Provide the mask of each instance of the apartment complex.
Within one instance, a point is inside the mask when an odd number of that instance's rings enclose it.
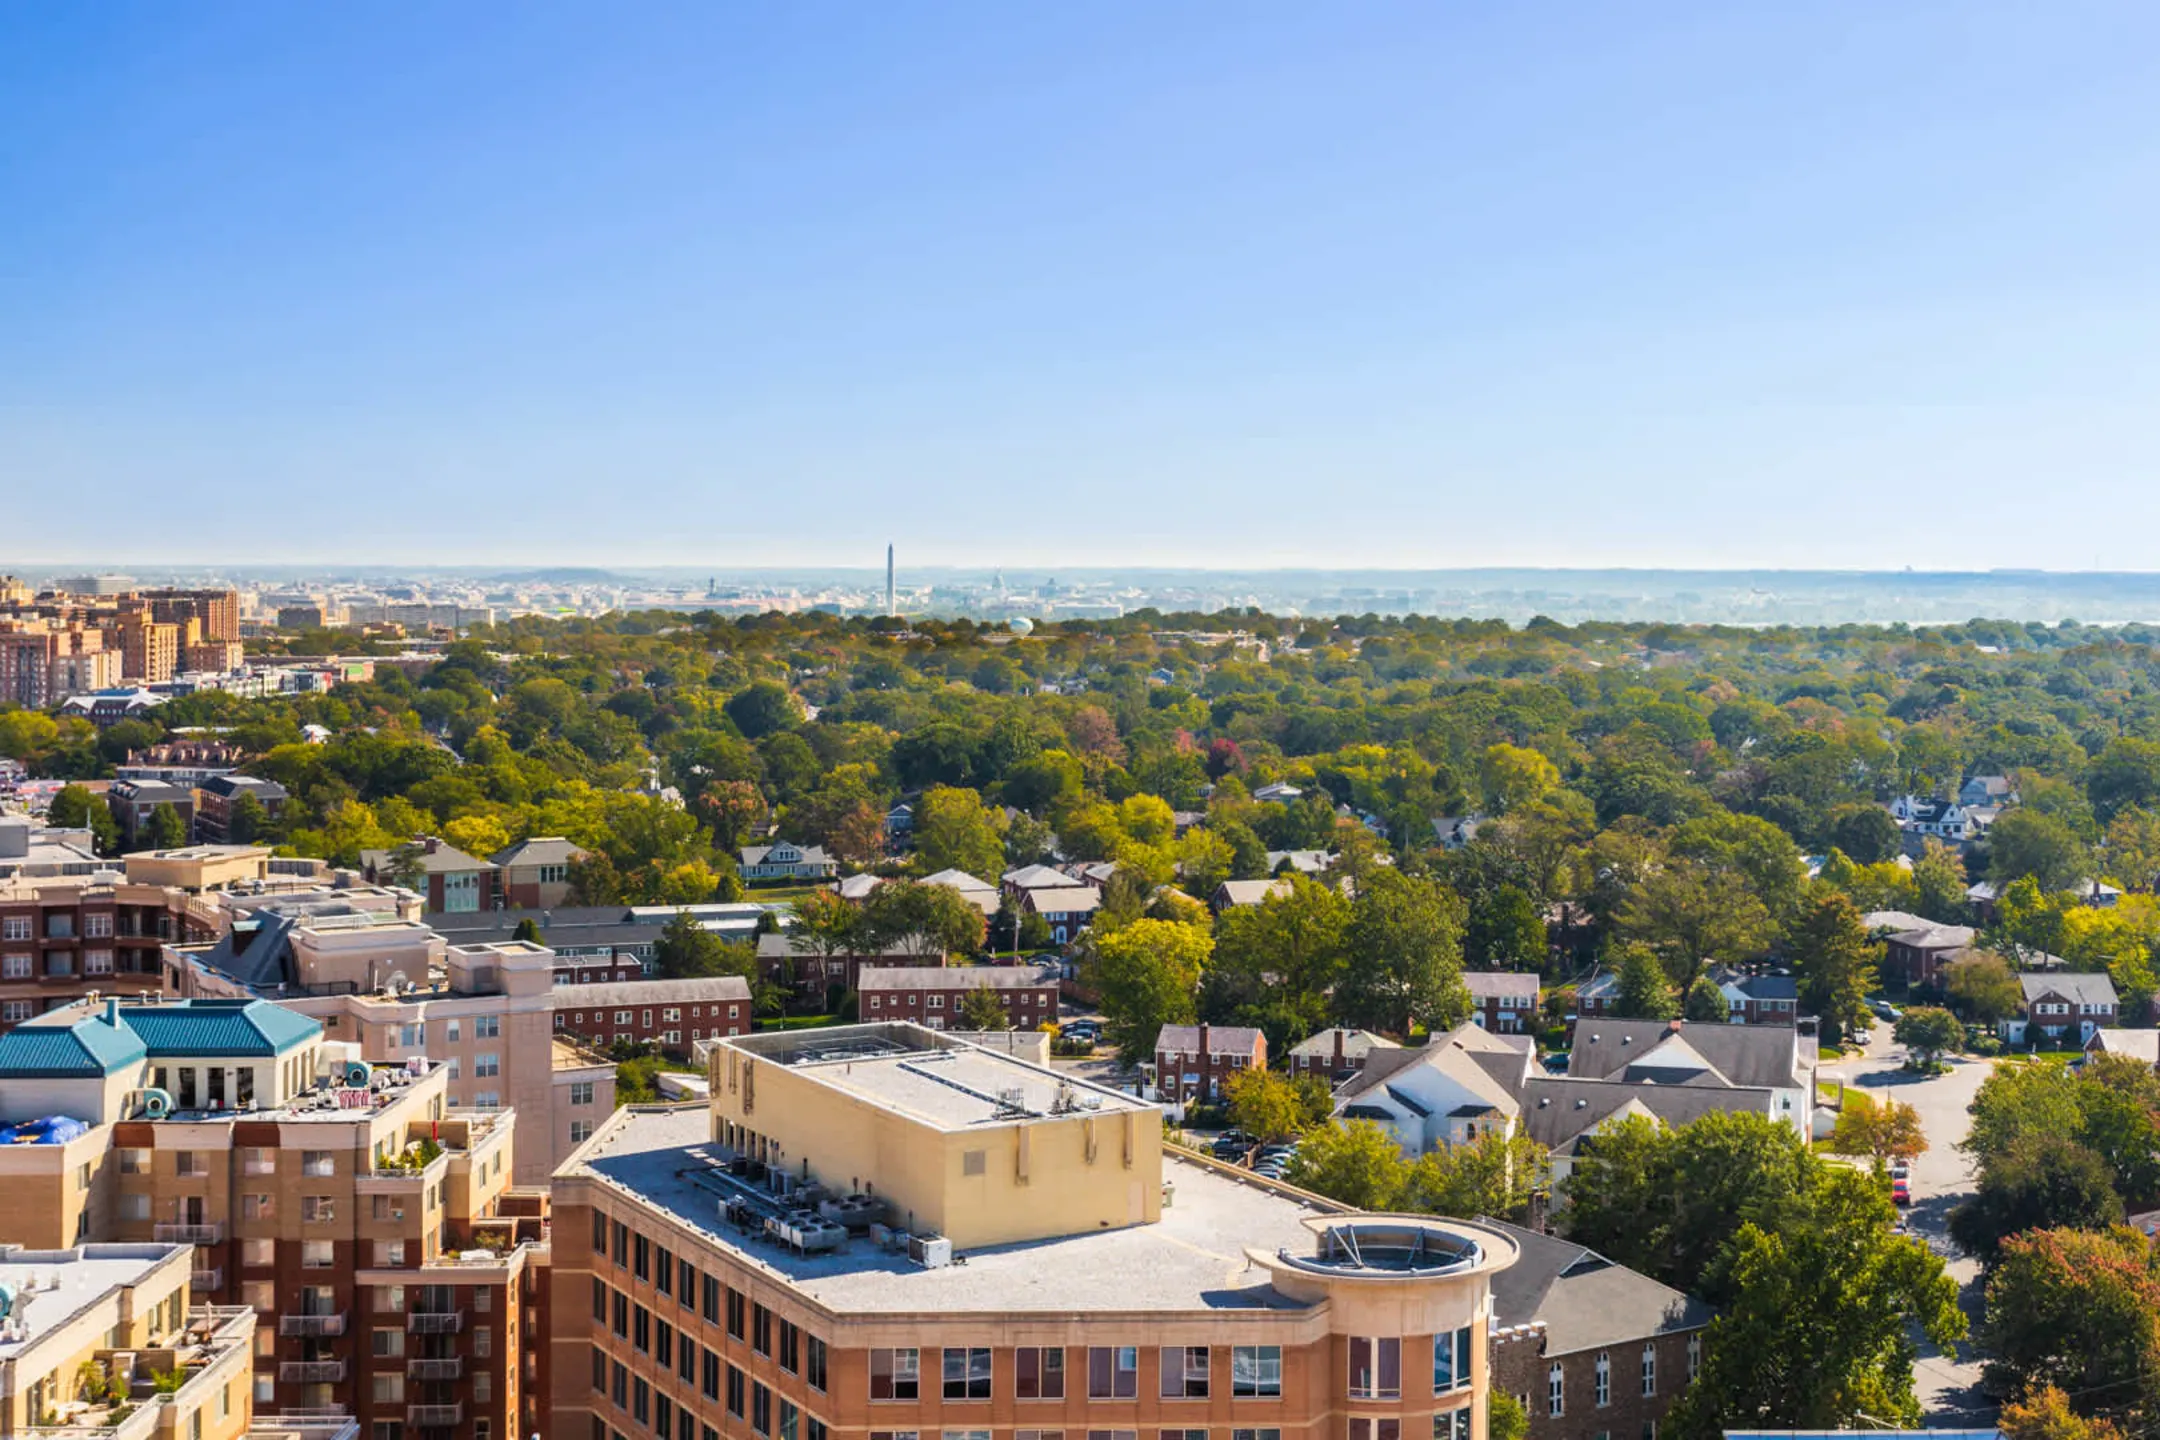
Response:
[[[36,1249],[0,1242],[0,1291],[8,1297],[0,1312],[0,1436],[72,1433],[107,1440],[238,1440],[253,1428],[250,1369],[257,1315],[246,1307],[201,1305],[191,1293],[191,1247],[183,1244],[97,1244],[61,1249]],[[156,1378],[178,1375],[179,1384],[161,1393]],[[350,1425],[314,1431],[329,1440]]]
[[[913,1022],[932,1029],[963,1028],[961,1011],[965,998],[974,991],[987,989],[1001,1003],[1007,1027],[1028,1030],[1057,1021],[1060,973],[1058,966],[1009,966],[971,965],[946,967],[902,966],[863,969],[858,976],[860,1012],[864,1020]]]
[[[166,989],[162,946],[201,936],[209,922],[202,911],[190,907],[188,893],[174,886],[136,883],[103,871],[90,875],[0,879],[0,1030],[74,1003],[90,992],[152,995]]]
[[[229,671],[241,663],[237,592],[226,590],[159,589],[116,593],[54,593],[27,598],[15,593],[0,605],[0,697],[42,706],[64,697],[129,682],[157,685],[184,671]],[[25,691],[42,688],[42,698],[30,699]],[[39,663],[45,668],[42,680],[35,674]]]
[[[1360,1215],[1209,1162],[1166,1155],[1155,1108],[919,1026],[871,1025],[728,1039],[711,1048],[709,1105],[623,1110],[556,1175],[551,1415],[565,1436],[774,1434],[785,1440],[938,1434],[970,1440],[1219,1435],[1244,1440],[1484,1440],[1487,1417],[1486,1342],[1494,1276],[1515,1260],[1516,1242],[1499,1229],[1431,1217]]]
[[[108,648],[103,630],[42,618],[0,618],[0,701],[36,709],[47,708],[69,695],[116,686],[122,681],[123,657],[117,648]]]
[[[0,1183],[7,1186],[6,1240],[51,1246],[55,1236],[192,1245],[189,1283],[195,1295],[239,1304],[259,1318],[245,1368],[256,1408],[350,1415],[371,1436],[429,1435],[454,1440],[503,1440],[535,1421],[524,1337],[537,1322],[534,1282],[543,1203],[524,1219],[503,1210],[514,1150],[514,1112],[450,1108],[442,1068],[372,1066],[305,1017],[261,1001],[81,1006],[0,1035],[0,1121],[10,1128],[0,1152]]]
[[[749,1034],[753,1025],[752,996],[748,981],[735,975],[675,979],[635,980],[624,983],[560,986],[553,996],[556,1032],[606,1047],[617,1043],[648,1044],[673,1054],[688,1054],[699,1041]]]

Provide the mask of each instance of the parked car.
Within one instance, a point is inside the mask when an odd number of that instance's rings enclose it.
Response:
[[[1901,1018],[1901,1011],[1886,1000],[1875,999],[1868,1002],[1868,1007],[1879,1019],[1893,1024]]]
[[[1076,1019],[1062,1023],[1060,1033],[1063,1038],[1096,1041],[1100,1040],[1100,1029],[1096,1021],[1085,1019]]]
[[[1216,1138],[1212,1146],[1212,1154],[1219,1159],[1242,1159],[1252,1146],[1252,1140],[1240,1131],[1232,1130],[1224,1133]]]
[[[1889,1174],[1894,1181],[1909,1182],[1911,1170],[1909,1162],[1903,1159],[1897,1159],[1892,1163]]]
[[[1912,1202],[1912,1198],[1909,1181],[1902,1179],[1892,1181],[1892,1195],[1893,1203],[1900,1206],[1909,1206]]]

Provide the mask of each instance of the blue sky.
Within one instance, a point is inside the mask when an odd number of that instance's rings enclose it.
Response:
[[[228,6],[22,4],[0,16],[0,542],[12,558],[875,564],[888,538],[919,563],[2153,567],[2160,506],[2160,7],[2134,4],[1021,5]]]

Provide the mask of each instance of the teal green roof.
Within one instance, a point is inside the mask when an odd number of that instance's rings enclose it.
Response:
[[[120,1006],[121,1022],[138,1036],[152,1058],[277,1056],[322,1037],[320,1022],[264,1000],[196,1000],[174,1004]]]
[[[101,1013],[66,1024],[23,1024],[0,1036],[0,1079],[98,1078],[145,1059],[147,1050],[143,1039],[128,1026],[108,1024]]]

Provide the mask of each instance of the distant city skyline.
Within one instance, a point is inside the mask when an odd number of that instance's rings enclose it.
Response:
[[[20,136],[0,180],[0,480],[13,547],[89,562],[819,564],[896,545],[907,564],[2149,569],[2160,524],[2160,277],[2146,242],[2160,220],[2160,132],[2150,122],[2160,8],[2093,0],[1849,8],[1310,6],[1009,7],[536,6],[430,14],[120,3],[20,9],[0,50],[0,125]]]

